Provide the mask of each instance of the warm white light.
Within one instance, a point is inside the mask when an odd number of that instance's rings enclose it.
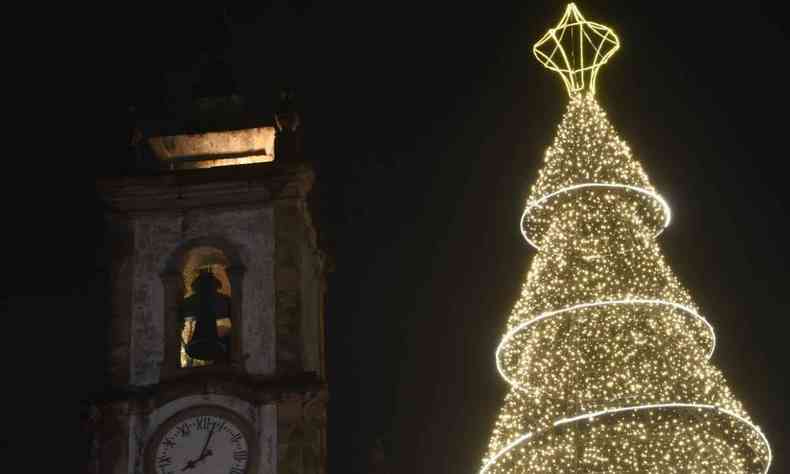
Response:
[[[628,412],[666,408],[682,408],[710,410],[722,413],[733,418],[747,426],[759,436],[764,444],[768,456],[764,474],[769,471],[772,460],[772,453],[769,443],[760,428],[736,413],[713,405],[682,403],[666,403],[660,404],[633,406],[608,409],[597,411],[559,420],[553,423],[553,427],[574,423],[578,421],[589,420],[599,416],[616,414],[622,412]],[[527,433],[520,436],[511,442],[504,448],[485,462],[483,467],[480,472],[486,474],[489,468],[495,464],[503,456],[515,448],[541,433]]]
[[[594,93],[597,74],[599,70],[620,47],[619,40],[613,31],[606,26],[586,20],[576,6],[572,2],[567,7],[564,15],[556,27],[552,28],[534,45],[533,50],[536,57],[545,67],[560,74],[570,94],[587,90]]]
[[[530,326],[542,320],[568,312],[591,307],[613,305],[632,305],[647,304],[664,305],[678,309],[692,317],[702,322],[708,329],[712,342],[709,350],[706,355],[706,360],[711,357],[715,348],[715,334],[712,327],[706,319],[701,316],[692,308],[672,302],[657,300],[649,300],[631,299],[633,300],[605,301],[581,304],[558,310],[545,313],[531,320],[525,321],[508,331],[502,339],[496,350],[496,361],[497,369],[501,376],[512,386],[519,387],[519,383],[511,378],[503,367],[501,359],[501,354],[503,350],[513,339],[516,334],[525,330]]]
[[[521,222],[521,232],[527,242],[539,251],[540,247],[527,236],[527,228],[526,223],[528,220],[530,211],[540,207],[546,202],[552,198],[561,194],[584,188],[601,188],[624,189],[640,193],[656,201],[661,207],[665,216],[662,225],[654,235],[657,238],[670,223],[671,219],[671,210],[665,199],[658,194],[650,190],[624,184],[612,183],[584,183],[566,187],[542,197],[532,202],[528,203],[522,215]]]
[[[535,45],[535,53],[545,66],[561,74],[571,98],[528,197],[521,221],[522,235],[538,252],[534,255],[520,294],[511,311],[503,337],[496,350],[496,369],[511,386],[494,427],[481,474],[553,474],[559,472],[633,473],[638,472],[728,474],[767,473],[773,455],[765,437],[730,390],[722,373],[709,362],[717,341],[712,327],[701,315],[688,292],[667,263],[655,239],[671,221],[671,211],[593,96],[597,70],[620,45],[612,30],[584,19],[572,3],[560,23]]]

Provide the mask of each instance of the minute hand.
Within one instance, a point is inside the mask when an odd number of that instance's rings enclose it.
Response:
[[[210,431],[207,437],[203,447],[198,458],[199,460],[205,458],[205,453],[208,446],[210,440],[217,425],[216,423],[213,423]]]

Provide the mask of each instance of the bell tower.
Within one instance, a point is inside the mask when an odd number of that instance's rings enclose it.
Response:
[[[176,125],[154,121],[142,125],[137,175],[99,179],[98,188],[106,207],[113,248],[107,358],[112,387],[92,403],[92,414],[95,427],[90,468],[95,473],[135,474],[206,473],[247,474],[317,474],[325,472],[326,455],[325,430],[327,391],[324,334],[324,305],[326,290],[326,256],[319,246],[309,199],[315,178],[313,166],[303,159],[300,146],[276,146],[280,142],[294,144],[301,133],[289,98],[288,117],[260,121],[244,115],[243,98],[236,96],[196,101],[190,117]],[[219,111],[234,121],[203,120]]]

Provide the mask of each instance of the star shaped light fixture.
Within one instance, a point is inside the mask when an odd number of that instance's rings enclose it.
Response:
[[[613,30],[606,26],[586,20],[574,3],[570,3],[559,23],[548,31],[533,47],[533,51],[538,60],[547,68],[560,74],[570,95],[584,91],[594,94],[596,78],[600,67],[619,49],[620,43]]]

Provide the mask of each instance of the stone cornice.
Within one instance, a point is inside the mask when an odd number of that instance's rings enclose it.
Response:
[[[218,394],[234,396],[252,403],[273,403],[278,401],[303,398],[308,394],[327,397],[327,383],[314,373],[301,373],[288,376],[268,377],[258,377],[237,373],[217,374],[195,374],[161,382],[155,385],[111,390],[93,396],[87,401],[90,405],[110,407],[132,403],[136,406],[152,409],[184,396],[196,394]]]
[[[154,213],[202,208],[232,206],[263,203],[284,199],[305,199],[312,186],[315,176],[313,169],[308,163],[279,163],[275,162],[238,166],[164,172],[158,175],[111,178],[101,178],[96,182],[99,193],[112,212],[131,213]]]

